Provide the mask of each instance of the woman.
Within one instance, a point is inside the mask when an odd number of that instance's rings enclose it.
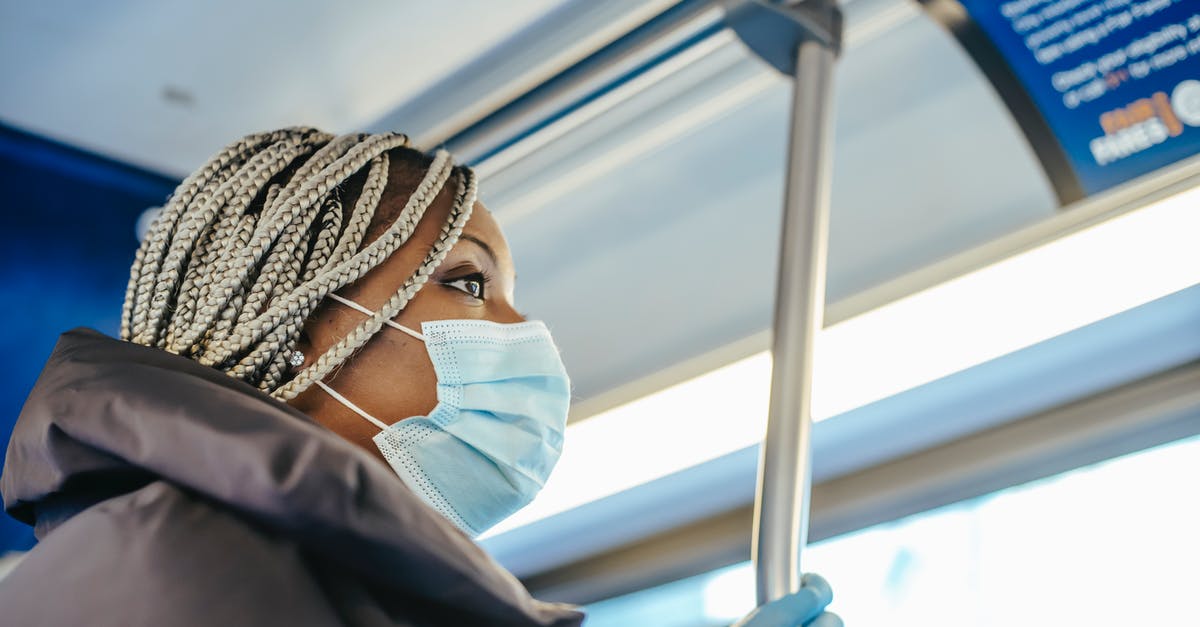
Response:
[[[476,177],[441,151],[430,157],[412,148],[401,134],[335,136],[299,127],[248,136],[229,146],[181,184],[147,234],[135,257],[123,310],[120,341],[85,328],[64,333],[24,407],[11,440],[1,485],[7,512],[33,526],[40,543],[0,585],[0,623],[23,625],[577,625],[583,616],[572,607],[538,602],[470,540],[532,499],[559,457],[569,398],[568,379],[544,324],[526,321],[513,307],[514,266],[500,227],[476,198]],[[758,609],[744,625],[841,624],[828,612],[829,587],[815,576],[799,593]]]

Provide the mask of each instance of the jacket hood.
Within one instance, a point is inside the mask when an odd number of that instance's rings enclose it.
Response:
[[[388,467],[295,409],[245,383],[193,361],[161,350],[114,339],[83,327],[63,334],[21,411],[10,442],[0,485],[5,509],[15,518],[34,525],[40,539],[81,508],[162,480],[222,506],[346,570],[372,587],[439,604],[470,605],[490,624],[577,625],[582,615],[567,606],[533,600],[520,583],[456,528],[421,501]]]

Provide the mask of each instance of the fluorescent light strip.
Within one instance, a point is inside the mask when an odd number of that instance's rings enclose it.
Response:
[[[818,421],[914,388],[1158,299],[1200,282],[1200,187],[1196,187],[828,327],[816,338],[813,413]],[[568,427],[563,458],[535,502],[484,535],[490,537],[756,444],[763,436],[769,401],[770,355],[760,353],[616,408]]]

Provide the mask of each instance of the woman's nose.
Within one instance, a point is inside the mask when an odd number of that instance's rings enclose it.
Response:
[[[505,323],[514,323],[523,322],[527,320],[525,316],[519,312],[510,304],[506,303],[502,303],[498,307],[494,321]]]

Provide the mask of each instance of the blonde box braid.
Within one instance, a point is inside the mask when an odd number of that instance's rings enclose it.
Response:
[[[261,350],[276,346],[272,341],[262,342],[262,337],[272,330],[277,334],[286,327],[291,335],[298,335],[299,328],[292,329],[288,324],[299,324],[306,314],[302,308],[319,301],[339,286],[352,282],[386,258],[409,238],[426,209],[444,185],[451,173],[452,167],[448,153],[440,152],[435,158],[425,178],[412,194],[399,216],[385,233],[345,262],[335,265],[323,275],[315,277],[286,295],[273,307],[260,317],[261,324],[254,324],[248,335],[243,336],[241,345],[226,350],[225,354],[240,353],[249,344],[258,344]],[[251,354],[251,358],[261,357],[262,352]],[[245,361],[239,367],[246,366]]]
[[[439,238],[419,269],[389,300],[382,309],[366,320],[336,345],[318,358],[314,364],[302,371],[282,388],[278,396],[285,399],[293,398],[314,382],[321,379],[348,357],[384,326],[385,321],[398,314],[427,282],[430,275],[437,268],[460,237],[463,229],[472,212],[477,190],[475,177],[470,170],[463,170],[458,191],[447,224],[443,226]]]
[[[407,138],[402,135],[385,134],[365,137],[314,175],[293,178],[277,196],[272,206],[264,209],[263,218],[258,220],[247,244],[241,252],[232,257],[228,270],[216,276],[210,299],[197,310],[195,319],[181,343],[192,346],[220,318],[240,318],[239,312],[244,306],[248,288],[252,294],[254,281],[261,276],[272,285],[280,268],[277,264],[263,266],[264,259],[275,245],[283,245],[289,254],[297,254],[294,241],[281,237],[293,221],[311,215],[310,209],[319,204],[328,193],[355,173],[372,159],[393,148],[407,145]],[[231,333],[243,330],[234,325],[219,325],[218,330]],[[327,151],[320,151],[312,157],[322,163],[330,158]],[[207,365],[216,365],[217,361],[208,356],[200,360]],[[245,324],[256,328],[261,321],[254,319]]]
[[[170,240],[168,235],[176,230],[185,210],[202,190],[214,188],[232,175],[233,168],[266,144],[285,136],[281,131],[248,136],[231,145],[211,159],[207,164],[182,182],[150,228],[136,254],[122,312],[121,336],[130,340],[133,326],[139,329],[138,339],[143,339],[140,332],[144,329],[149,312],[150,296]]]
[[[323,298],[338,285],[348,284],[385,259],[411,236],[424,212],[448,179],[453,169],[448,152],[441,151],[437,154],[425,178],[413,193],[398,217],[384,234],[345,262],[334,266],[326,275],[314,278],[289,294],[275,307],[264,315],[265,323],[256,327],[258,333],[245,337],[243,346],[257,344],[258,348],[235,366],[235,373],[245,368],[260,368],[271,355],[270,350],[277,345],[280,336],[297,337],[303,320],[301,308]],[[260,384],[260,388],[267,389],[276,385],[286,365],[287,352],[277,352],[266,378]],[[437,265],[423,265],[430,273]],[[261,336],[269,331],[273,334],[263,341]],[[457,196],[454,207],[465,200]],[[353,346],[350,352],[356,349],[361,343]],[[470,199],[472,206],[475,198],[473,194]],[[297,395],[303,388],[296,388]],[[338,360],[331,368],[342,362]],[[453,215],[448,219],[453,223]]]
[[[412,151],[405,136],[396,134],[332,136],[313,129],[293,128],[248,136],[228,146],[179,186],[154,223],[136,253],[122,311],[121,338],[189,357],[254,385],[282,400],[291,399],[331,372],[377,333],[385,320],[396,316],[425,284],[459,238],[476,200],[476,179],[468,168],[454,166],[448,153],[439,150],[396,218],[378,238],[363,246],[388,181],[389,151],[400,148]],[[410,239],[423,215],[450,179],[458,174],[453,206],[435,244],[413,276],[378,311],[289,382],[286,366],[307,318],[326,296],[365,275]],[[340,199],[344,185],[356,177],[363,182],[352,208],[348,212]],[[290,173],[284,184],[275,182]]]
[[[172,240],[158,278],[158,288],[151,302],[151,309],[160,309],[174,290],[174,282],[180,280],[181,267],[184,273],[178,291],[173,318],[179,321],[193,319],[207,292],[212,264],[219,256],[218,247],[211,245],[215,241],[225,241],[227,234],[236,227],[257,195],[257,191],[284,170],[291,162],[314,148],[313,144],[305,144],[303,136],[285,139],[273,144],[250,159],[236,175],[221,185],[211,198],[207,198],[199,211],[193,211],[184,224],[188,230],[178,232]],[[185,352],[184,340],[181,336],[182,326],[173,326],[160,339],[159,345],[177,353]],[[200,263],[184,264],[195,249],[201,257]],[[188,234],[197,234],[198,240]]]

